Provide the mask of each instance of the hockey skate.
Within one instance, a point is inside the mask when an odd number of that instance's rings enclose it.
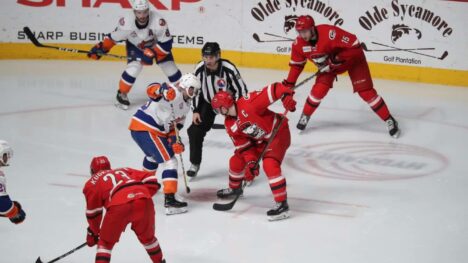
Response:
[[[301,130],[301,131],[305,129],[309,121],[310,117],[311,116],[304,115],[304,113],[302,113],[302,114],[299,121],[297,125],[297,129]]]
[[[282,201],[284,202],[277,202],[274,208],[268,211],[267,212],[268,220],[271,221],[275,221],[284,219],[289,218],[289,207],[287,201]]]
[[[165,203],[164,205],[166,209],[166,215],[170,215],[183,213],[187,212],[187,203],[185,202],[180,201],[176,199],[175,194],[165,194]]]
[[[187,176],[191,177],[192,178],[196,177],[198,173],[200,166],[201,165],[192,164],[191,165],[187,172]]]
[[[398,138],[400,134],[400,130],[398,126],[398,123],[391,115],[390,118],[386,120],[387,128],[390,136],[391,136],[394,138]]]
[[[115,104],[115,106],[121,109],[126,110],[129,108],[130,103],[128,99],[127,94],[123,93],[120,92],[120,89],[117,93],[116,100],[118,101]]]
[[[233,198],[238,195],[242,196],[243,192],[242,188],[233,189],[229,188],[225,188],[217,191],[217,196],[220,198],[225,199],[229,198]]]

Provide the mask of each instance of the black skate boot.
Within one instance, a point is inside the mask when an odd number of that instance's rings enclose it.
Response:
[[[192,177],[192,178],[197,176],[200,166],[201,165],[192,164],[191,165],[187,172],[187,176]]]
[[[400,134],[400,130],[398,126],[398,123],[391,115],[390,118],[386,120],[387,128],[390,136],[395,137],[393,138],[398,138]]]
[[[127,110],[129,107],[130,103],[128,99],[127,94],[123,93],[120,92],[120,89],[117,93],[116,100],[118,101],[115,104],[115,106],[124,110]]]
[[[187,204],[188,203],[177,200],[174,194],[165,194],[165,203],[164,205],[166,209],[166,215],[170,215],[183,213],[187,212]]]
[[[225,199],[229,198],[233,198],[238,195],[242,195],[243,193],[243,192],[242,188],[233,189],[229,188],[225,188],[217,191],[217,196],[220,198]]]
[[[309,121],[310,117],[311,116],[309,116],[302,114],[299,121],[297,125],[297,129],[301,130],[301,131],[305,129]]]
[[[267,212],[268,220],[271,221],[281,220],[284,219],[289,218],[289,207],[287,201],[282,201],[284,202],[277,202],[274,208],[268,211]]]

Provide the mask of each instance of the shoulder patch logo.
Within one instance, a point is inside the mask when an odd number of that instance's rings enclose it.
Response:
[[[160,27],[161,26],[165,26],[166,24],[166,23],[165,19],[160,19],[159,22]]]
[[[334,40],[336,36],[336,31],[334,30],[330,30],[329,32],[329,36],[330,40]]]
[[[122,27],[123,26],[125,25],[125,18],[121,17],[123,18],[120,18],[119,23]]]
[[[312,47],[310,46],[304,46],[303,49],[304,54],[305,53],[310,52],[312,52]]]

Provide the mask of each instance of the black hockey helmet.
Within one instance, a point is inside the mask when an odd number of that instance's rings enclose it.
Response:
[[[219,44],[216,42],[206,42],[202,49],[202,56],[206,56],[210,55],[215,56],[219,56],[221,51]]]

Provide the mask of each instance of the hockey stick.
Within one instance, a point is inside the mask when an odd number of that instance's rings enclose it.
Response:
[[[291,41],[294,41],[294,39],[293,39],[286,37],[278,35],[277,35],[270,33],[265,33],[263,34],[267,35],[280,38]]]
[[[276,127],[274,129],[265,147],[257,160],[253,170],[258,169],[261,160],[262,160],[268,149],[268,148],[275,137],[282,123],[283,122],[288,111],[286,110],[281,117],[280,121]],[[227,211],[232,209],[235,204],[245,188],[247,184],[244,180],[242,186],[242,191],[239,192],[231,202],[223,204],[219,203],[214,203],[213,205],[213,209],[217,211]],[[318,71],[312,75],[308,77],[292,88],[294,90],[298,88],[316,76],[321,72],[323,71],[323,69]]]
[[[181,166],[183,174],[184,182],[186,189],[186,193],[189,194],[191,190],[188,185],[187,180],[184,164],[183,158],[181,153],[180,152],[179,157],[181,162]],[[176,142],[179,143],[180,143],[179,130],[174,120],[173,126],[174,124],[174,128],[176,135]],[[172,103],[170,103],[173,117],[175,120],[175,112]]]
[[[60,51],[75,53],[82,53],[87,54],[90,52],[88,51],[71,48],[58,47],[56,46],[45,45],[39,42],[32,32],[29,27],[24,27],[23,30],[28,37],[31,41],[36,47],[47,48],[56,49]],[[99,53],[100,56],[106,56],[121,59],[127,59],[127,57],[126,56],[122,56],[111,54],[103,53]]]
[[[47,262],[48,263],[52,263],[57,261],[73,253],[87,245],[86,241],[85,243],[82,244],[75,248],[60,256],[52,260]],[[43,263],[39,256],[38,259],[37,258],[36,263]]]
[[[422,53],[406,50],[391,46],[374,42],[371,42],[371,43],[382,46],[390,48],[393,48],[398,50],[420,55],[428,57],[435,58],[441,60],[445,59],[447,57],[448,53],[448,51],[444,51],[444,53],[439,57],[434,56]]]
[[[215,123],[212,125],[212,129],[225,129],[225,126],[223,124],[219,124]]]
[[[252,36],[254,39],[255,40],[260,43],[273,42],[289,42],[292,40],[261,40],[257,33],[254,33]]]
[[[368,49],[366,44],[365,43],[361,43],[362,48],[363,46],[364,51],[368,52],[379,51],[400,51],[400,50],[394,48],[390,49],[378,49],[376,50]],[[410,49],[401,49],[401,51],[407,51],[422,50],[435,50],[435,48],[412,48]]]

